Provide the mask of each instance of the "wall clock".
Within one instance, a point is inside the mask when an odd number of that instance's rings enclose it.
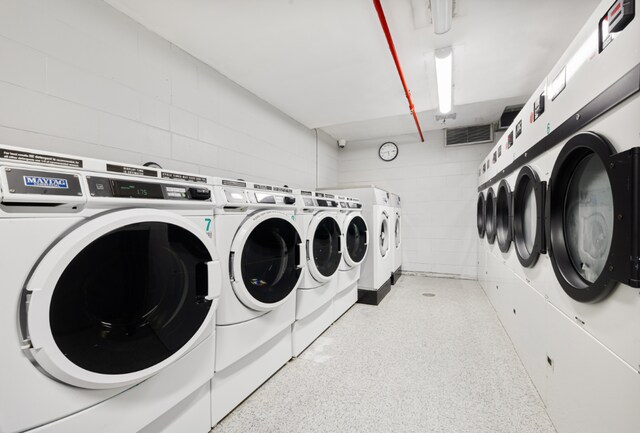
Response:
[[[384,161],[388,162],[393,160],[397,157],[398,153],[398,148],[396,144],[392,142],[385,142],[380,146],[379,151],[379,157]]]

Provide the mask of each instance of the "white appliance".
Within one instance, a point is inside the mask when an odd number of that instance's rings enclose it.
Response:
[[[212,382],[212,425],[216,424],[289,360],[292,356],[291,327],[295,319],[296,291],[303,276],[305,251],[295,215],[295,199],[292,189],[229,179],[211,178],[217,205],[214,212],[214,238],[222,264],[222,286],[217,318],[216,333],[215,375]]]
[[[338,273],[338,279],[337,292],[332,303],[333,315],[333,322],[341,316],[358,300],[358,283],[361,271],[361,264],[365,259],[368,250],[369,238],[369,231],[366,223],[362,215],[362,205],[359,199],[350,197],[338,196],[338,201],[340,205],[340,212],[338,220],[343,236],[343,254]]]
[[[296,201],[296,218],[305,247],[305,267],[296,297],[296,319],[292,327],[292,355],[297,356],[305,349],[333,323],[332,301],[338,290],[338,271],[343,255],[343,236],[338,220],[339,211],[337,198],[332,194],[297,189],[295,193]]]
[[[351,187],[326,189],[327,192],[358,198],[362,205],[362,214],[370,233],[369,251],[361,266],[361,273],[358,288],[358,302],[369,304],[378,305],[389,292],[391,287],[390,278],[392,268],[391,253],[391,208],[389,204],[389,192],[374,186],[357,186]]]
[[[391,234],[392,238],[391,243],[392,270],[391,275],[391,284],[395,285],[399,279],[401,274],[402,260],[402,218],[401,199],[399,195],[390,192],[391,217]]]
[[[640,401],[640,277],[638,264],[640,247],[639,177],[640,173],[640,125],[637,121],[640,111],[640,22],[634,11],[635,1],[602,1],[580,32],[480,167],[479,191],[484,198],[486,236],[493,244],[480,240],[479,278],[543,399],[558,433],[635,432],[640,428],[640,411],[625,402]],[[501,199],[509,189],[513,192],[508,200]],[[479,226],[482,200],[478,198]]]
[[[210,383],[214,347],[214,323],[220,285],[219,261],[208,232],[212,200],[209,186],[186,181],[189,176],[181,173],[182,180],[161,179],[162,171],[0,145],[0,272],[3,289],[0,293],[0,339],[3,343],[0,376],[0,431],[7,433],[23,431],[56,432],[169,431],[167,426],[206,433],[209,423],[202,423],[210,414]]]

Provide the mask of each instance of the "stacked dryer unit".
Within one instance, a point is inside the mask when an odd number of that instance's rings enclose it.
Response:
[[[297,356],[305,349],[333,323],[332,301],[338,290],[338,271],[343,255],[343,242],[342,231],[338,221],[339,210],[337,198],[332,194],[302,190],[296,192],[296,219],[299,225],[305,252],[305,265],[301,282],[297,290],[296,301],[296,319],[292,329],[292,355]]]
[[[634,1],[607,1],[602,2],[480,168],[477,228],[480,236],[479,280],[500,317],[543,400],[559,433],[640,432],[640,411],[636,410],[640,397],[640,195],[640,22],[634,15]]]
[[[343,252],[338,274],[337,290],[333,302],[333,322],[341,316],[358,300],[358,283],[361,272],[361,265],[367,254],[369,242],[369,231],[366,223],[362,215],[362,204],[359,199],[350,197],[338,196],[338,201],[340,205],[340,213],[338,217],[338,222],[343,234]]]
[[[211,178],[216,200],[213,226],[214,238],[222,266],[222,285],[217,319],[216,338],[215,374],[212,383],[212,426],[216,424],[288,361],[292,356],[292,328],[296,313],[296,290],[301,282],[305,264],[305,248],[295,216],[296,201],[292,189],[231,179]]]
[[[363,186],[334,189],[327,189],[327,192],[358,198],[362,205],[362,215],[368,228],[369,238],[368,253],[361,266],[361,273],[358,288],[358,302],[369,304],[378,305],[389,292],[391,287],[390,277],[392,270],[391,251],[391,222],[392,208],[389,202],[389,192],[374,186]]]
[[[209,232],[212,201],[211,189],[194,176],[0,145],[0,271],[3,289],[0,296],[0,339],[3,343],[0,377],[0,432],[17,432],[208,431],[210,412],[210,384],[215,344],[214,322],[220,288],[219,262]]]
[[[391,284],[395,285],[400,278],[402,265],[402,221],[401,200],[399,195],[390,192],[390,204],[392,208],[391,213],[391,233],[392,237],[391,244],[392,269],[391,276]]]

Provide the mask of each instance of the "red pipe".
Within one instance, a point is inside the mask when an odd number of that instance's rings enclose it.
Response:
[[[406,83],[402,69],[400,64],[392,37],[384,14],[380,0],[373,0],[373,2],[377,12],[384,32],[394,61],[408,101],[410,110],[412,114],[422,142],[424,142],[423,134],[415,111],[410,92]]]

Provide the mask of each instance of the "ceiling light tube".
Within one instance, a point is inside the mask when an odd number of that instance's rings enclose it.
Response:
[[[438,93],[439,109],[441,113],[445,114],[451,111],[452,105],[452,49],[449,47],[435,50],[435,58],[436,76]]]
[[[453,0],[431,0],[431,8],[433,25],[435,34],[442,34],[448,32],[451,28],[453,12]]]

